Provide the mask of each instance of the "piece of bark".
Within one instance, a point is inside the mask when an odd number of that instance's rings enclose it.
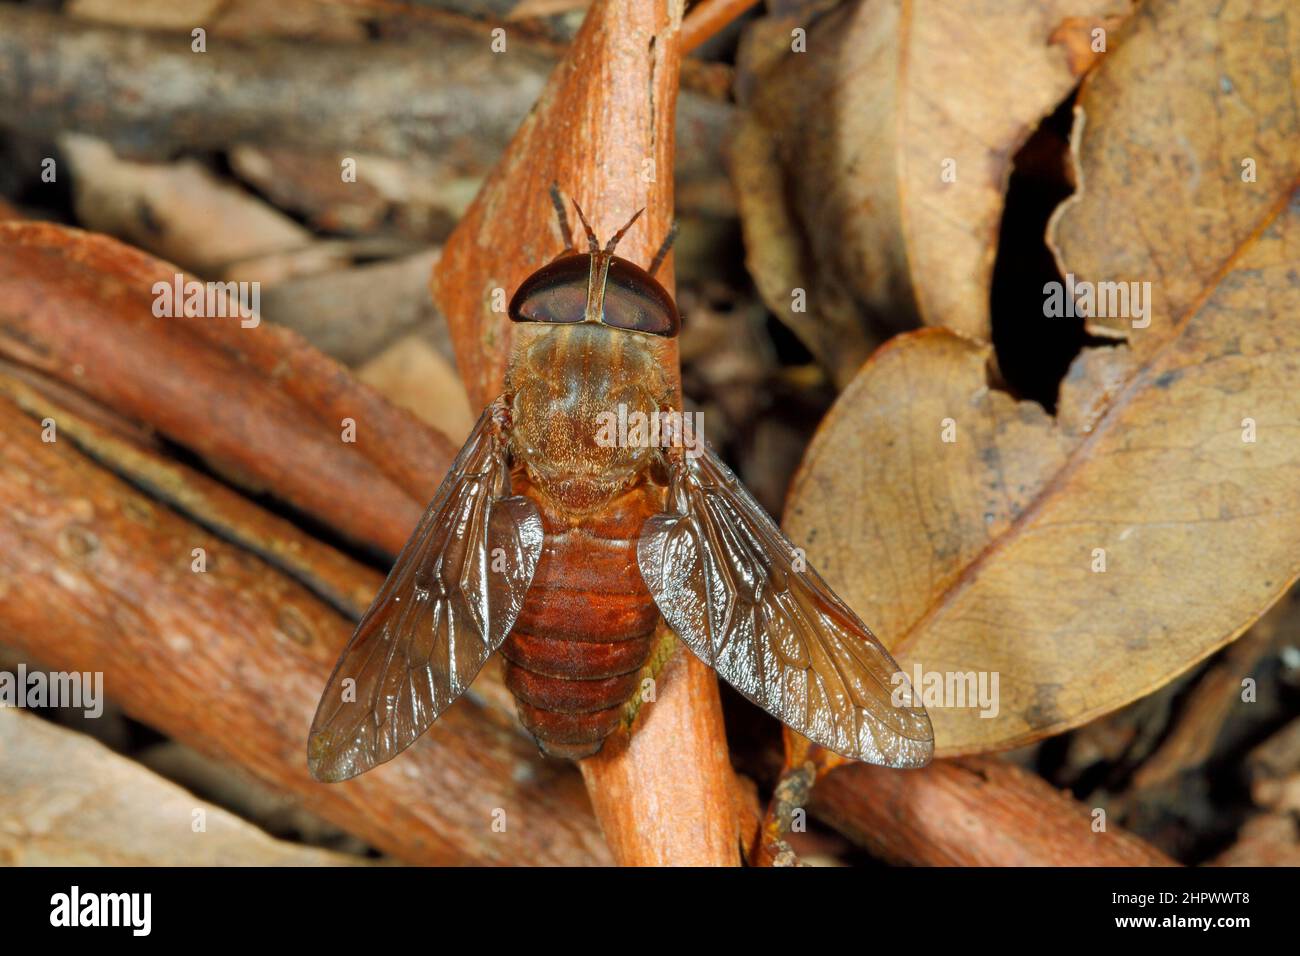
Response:
[[[19,649],[54,669],[104,672],[104,691],[138,719],[203,752],[237,764],[273,786],[299,797],[305,807],[405,861],[428,863],[583,863],[609,860],[575,773],[561,763],[545,761],[511,721],[466,699],[450,709],[402,759],[346,784],[324,785],[308,776],[305,753],[306,731],[330,668],[352,629],[351,622],[253,555],[208,534],[87,460],[66,440],[42,441],[40,424],[0,398],[0,631]],[[193,572],[193,548],[205,549],[206,571]],[[506,821],[504,833],[493,826],[494,819]]]
[[[1217,866],[1278,867],[1300,867],[1300,825],[1294,813],[1288,812],[1260,814],[1248,821],[1243,827],[1236,842],[1212,861],[1211,865]]]
[[[682,27],[682,51],[684,55],[693,52],[729,26],[750,9],[756,5],[757,0],[703,0],[695,5],[684,19]]]
[[[478,30],[484,33],[505,23],[533,44],[562,53],[567,41],[571,40],[581,26],[583,12],[593,0],[346,0],[350,5],[385,18],[375,25],[382,35],[401,35],[414,29],[436,30],[452,26]]]
[[[1041,777],[1002,758],[987,757],[939,762],[921,772],[895,771],[854,763],[783,727],[783,759],[772,756],[769,765],[781,767],[763,826],[761,841],[749,858],[756,865],[787,865],[795,862],[790,831],[794,812],[805,805],[845,836],[894,863],[909,865],[1082,865],[1084,845],[1078,827],[1092,828],[1093,816],[1089,808],[1046,783]],[[1134,859],[1173,863],[1137,836],[1109,827],[1118,844],[1101,833],[1091,834],[1101,840],[1086,844],[1088,852],[1101,854],[1098,865],[1133,865]],[[911,820],[909,808],[916,808],[917,820]],[[829,809],[819,809],[821,799],[827,800]]]
[[[1168,782],[1181,773],[1202,764],[1213,750],[1223,724],[1236,707],[1248,706],[1243,700],[1243,682],[1252,672],[1278,636],[1278,615],[1266,614],[1238,640],[1229,646],[1180,702],[1173,724],[1155,751],[1134,773],[1131,786],[1137,790],[1152,788]],[[1276,607],[1285,608],[1285,600]]]
[[[0,366],[0,392],[37,423],[52,419],[58,437],[71,440],[82,453],[215,534],[262,558],[299,582],[351,619],[359,619],[382,584],[382,575],[314,539],[290,522],[268,513],[223,484],[167,456],[131,435],[123,423],[109,422],[82,403],[83,414],[74,409],[76,394],[58,394],[52,383],[12,367]]]
[[[67,16],[81,19],[149,30],[189,30],[199,25],[209,25],[222,8],[227,5],[226,0],[136,0],[128,5],[111,0],[68,0],[63,9]]]
[[[80,226],[118,237],[149,253],[210,279],[228,278],[241,271],[240,263],[291,253],[299,270],[311,273],[327,272],[345,263],[332,247],[318,243],[312,233],[269,204],[225,181],[191,158],[169,163],[144,163],[118,158],[107,143],[89,136],[66,134],[58,140],[72,174],[74,205]],[[241,274],[239,278],[267,280],[265,276]]]
[[[1065,737],[1061,763],[1050,775],[1054,783],[1067,788],[1077,786],[1086,775],[1094,774],[1099,765],[1107,765],[1106,777],[1097,784],[1105,788],[1108,781],[1117,784],[1129,780],[1134,769],[1153,753],[1173,722],[1175,703],[1194,681],[1195,675],[1185,675],[1127,706],[1084,725]]]
[[[401,548],[455,454],[453,443],[349,377],[341,366],[307,346],[296,334],[266,322],[246,329],[239,318],[154,317],[154,282],[172,282],[178,269],[107,238],[49,224],[0,222],[0,357],[35,368],[87,394],[122,415],[146,423],[199,455],[215,469],[255,490],[265,490],[361,543],[394,555]],[[355,422],[355,442],[345,442],[346,419]]]
[[[284,282],[262,291],[262,315],[267,319],[297,332],[317,348],[348,365],[357,365],[369,360],[410,329],[437,326],[441,336],[446,337],[445,323],[430,299],[427,286],[428,271],[437,260],[438,250],[427,250],[397,259]]]
[[[459,173],[455,166],[435,156],[409,156],[398,159],[370,154],[349,156],[355,161],[355,178],[344,179],[340,156],[277,146],[262,147],[245,144],[235,146],[228,155],[232,172],[278,206],[301,216],[319,231],[352,234],[391,234],[425,242],[440,242],[450,232],[481,185],[481,176]]]
[[[1245,764],[1253,801],[1258,805],[1277,812],[1300,813],[1300,718],[1296,718],[1255,747],[1247,756]]]
[[[463,163],[486,168],[543,85],[548,61],[524,48],[496,55],[485,37],[446,31],[438,44],[311,43],[209,38],[206,53],[194,54],[189,33],[143,32],[19,8],[0,8],[0,60],[9,66],[0,75],[0,122],[36,133],[74,130],[104,137],[145,154],[220,149],[237,142],[296,144],[343,150],[368,150],[394,156],[413,153],[458,155]]]
[[[221,150],[240,143],[299,147],[346,156],[372,152],[399,158],[408,155],[438,156],[465,171],[490,169],[541,91],[555,60],[508,32],[506,54],[493,53],[491,36],[442,27],[419,43],[315,43],[209,38],[205,54],[192,53],[190,35],[144,32],[86,22],[22,7],[0,4],[0,125],[43,136],[74,130],[108,139],[124,156],[163,158],[180,151]],[[680,125],[679,177],[725,182],[721,152],[732,110],[727,104],[701,96],[684,96]]]
[[[630,729],[614,732],[597,755],[579,762],[593,807],[616,862],[626,866],[737,866],[755,814],[731,768],[722,725],[722,716],[714,674],[679,645],[676,652],[655,676],[657,701],[642,705]],[[663,623],[658,638],[677,641]]]
[[[305,809],[297,796],[271,787],[234,764],[210,758],[193,748],[169,739],[138,749],[138,737],[134,737],[128,751],[133,760],[193,794],[228,810],[278,838],[363,856],[371,849],[364,841]]]
[[[114,0],[71,0],[63,10],[68,16],[149,30],[178,30],[187,34],[200,25],[213,37],[259,37],[269,35],[307,40],[359,40],[365,38],[364,12],[346,3],[334,3],[317,0],[279,0],[273,5],[254,0],[137,0],[127,5]]]
[[[464,385],[453,367],[425,337],[417,333],[411,333],[396,341],[358,369],[356,373],[359,380],[370,385],[399,407],[405,408],[454,441],[463,441],[468,437],[478,416],[470,407]]]
[[[925,769],[902,772],[854,763],[831,772],[814,790],[810,810],[822,820],[889,863],[954,866],[1166,866],[1175,862],[1144,841],[1107,822],[1105,832],[1093,832],[1094,820],[1090,810],[1031,773],[993,757],[974,757],[937,761]]]
[[[362,617],[382,584],[383,575],[309,536],[292,523],[270,514],[223,484],[162,454],[148,435],[64,386],[24,369],[0,361],[0,392],[34,422],[55,421],[57,436],[67,439],[85,456],[207,530],[259,558],[296,580],[354,623]],[[466,692],[473,699],[505,716],[508,722],[515,720],[515,704],[496,667],[487,668]]]
[[[619,255],[647,265],[672,223],[673,124],[679,56],[680,4],[660,0],[627,10],[605,1],[594,4],[568,55],[446,246],[434,274],[433,290],[451,327],[459,368],[474,405],[482,406],[500,393],[512,335],[511,323],[493,309],[493,289],[511,290],[564,247],[547,191],[553,181],[583,206],[598,236],[610,237],[639,208],[646,212],[619,244]],[[630,741],[619,732],[582,765],[592,801],[618,862],[631,865],[660,864],[735,865],[739,860],[740,834],[715,678],[696,658],[677,646],[675,662],[657,676],[657,700],[639,713]],[[664,351],[667,372],[675,382],[678,376],[676,342],[670,341]],[[658,277],[672,289],[671,256]]]
[[[200,799],[92,739],[16,709],[0,708],[0,863],[7,866],[315,866],[367,865],[363,858],[277,840],[225,810]]]

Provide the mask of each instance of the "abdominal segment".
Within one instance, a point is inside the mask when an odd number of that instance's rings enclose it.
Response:
[[[577,759],[594,754],[619,723],[649,653],[659,613],[642,580],[636,561],[636,542],[645,520],[662,509],[662,491],[642,480],[594,514],[575,520],[524,478],[515,482],[515,490],[535,500],[542,515],[546,538],[533,582],[515,627],[501,648],[506,684],[515,696],[521,721],[548,755]]]

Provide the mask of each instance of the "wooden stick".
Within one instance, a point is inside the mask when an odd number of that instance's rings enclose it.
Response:
[[[601,237],[611,236],[638,208],[647,210],[619,246],[620,255],[648,265],[673,219],[673,138],[680,36],[680,4],[660,0],[637,4],[595,3],[567,56],[447,244],[434,274],[434,292],[451,327],[461,373],[476,404],[485,404],[501,390],[513,330],[494,306],[529,274],[564,248],[547,192],[552,182],[581,202]],[[582,769],[599,819],[620,864],[738,864],[740,831],[715,679],[710,671],[679,647],[672,665],[658,676],[657,699],[639,715],[631,740],[611,738],[602,754],[585,762]],[[674,381],[678,375],[676,342],[666,342],[662,360]],[[672,288],[671,257],[658,277]]]
[[[253,490],[273,489],[278,497],[360,543],[391,554],[399,551],[457,451],[452,442],[350,377],[343,367],[306,345],[296,334],[264,322],[248,328],[239,317],[154,316],[155,282],[173,284],[181,270],[108,238],[44,223],[0,222],[0,357],[35,368],[87,394],[122,415],[145,423],[203,457],[215,469]],[[347,420],[355,423],[354,442],[346,441]]]
[[[758,0],[701,0],[682,21],[682,49],[683,55],[693,52],[728,26],[747,11],[757,4]]]
[[[580,762],[592,804],[614,856],[621,864],[638,866],[737,865],[741,858],[743,836],[739,821],[744,812],[746,795],[732,772],[721,727],[722,717],[714,674],[680,647],[656,677],[658,701],[641,707],[631,731],[615,733],[597,755]],[[662,625],[660,634],[675,642],[672,632]]]
[[[501,393],[513,330],[500,308],[500,298],[513,292],[522,280],[561,251],[564,245],[548,194],[552,183],[583,206],[601,238],[610,236],[640,207],[647,210],[619,247],[620,256],[648,265],[673,220],[673,141],[678,27],[669,23],[669,0],[636,5],[636,16],[616,16],[607,1],[594,4],[566,59],[558,66],[541,97],[448,241],[433,272],[433,295],[449,321],[459,369],[475,406],[481,407]],[[664,353],[665,365],[674,379],[678,374],[675,340]],[[674,281],[670,255],[658,278],[670,290]]]
[[[382,574],[317,541],[289,522],[272,515],[224,485],[103,424],[107,412],[100,412],[97,422],[88,408],[81,414],[67,403],[74,395],[51,396],[51,383],[19,370],[0,366],[0,392],[35,421],[54,420],[58,436],[73,443],[83,454],[220,537],[256,555],[299,582],[352,620],[359,620],[382,583]]]
[[[505,53],[494,52],[491,37],[449,28],[431,33],[420,43],[329,43],[208,37],[205,54],[192,53],[190,33],[142,32],[5,4],[0,10],[0,125],[43,136],[74,129],[106,139],[126,155],[160,158],[184,151],[222,150],[238,142],[295,147],[347,156],[374,153],[401,158],[413,154],[450,158],[465,174],[489,170],[541,91],[556,59],[532,48],[521,29],[508,28]],[[723,179],[723,144],[732,109],[705,96],[684,96],[680,174],[688,178]]]
[[[43,425],[0,397],[0,634],[35,660],[56,669],[103,672],[105,692],[134,716],[182,742],[242,767],[277,789],[295,795],[304,806],[406,861],[439,864],[577,864],[609,861],[576,773],[557,762],[543,760],[510,721],[469,701],[459,702],[399,761],[342,785],[314,782],[306,770],[305,738],[318,695],[352,623],[261,559],[200,529],[84,458],[67,438],[42,441]],[[195,571],[195,549],[202,549],[205,570]]]
[[[993,756],[938,761],[921,771],[897,771],[853,763],[831,772],[813,791],[811,810],[821,819],[886,861],[902,864],[952,866],[1161,866],[1176,865],[1165,854],[1109,822],[1104,832],[1095,831],[1092,811],[1037,776]]]

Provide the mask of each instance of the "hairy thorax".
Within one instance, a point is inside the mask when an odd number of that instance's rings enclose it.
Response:
[[[656,456],[656,448],[610,440],[609,422],[639,414],[653,417],[668,401],[669,393],[657,350],[662,347],[658,339],[590,324],[517,326],[514,350],[506,379],[506,391],[512,402],[513,431],[511,449],[516,462],[526,467],[530,481],[575,518],[599,509],[632,484]]]

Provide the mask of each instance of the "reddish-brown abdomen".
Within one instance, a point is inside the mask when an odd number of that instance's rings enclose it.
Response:
[[[541,513],[546,536],[542,554],[524,607],[502,650],[506,683],[516,698],[519,717],[547,754],[578,759],[596,752],[621,719],[625,704],[636,689],[637,674],[648,658],[659,613],[642,580],[636,559],[636,542],[645,520],[662,509],[662,491],[642,480],[594,514],[575,522],[523,477],[515,480],[515,490],[534,499]]]

